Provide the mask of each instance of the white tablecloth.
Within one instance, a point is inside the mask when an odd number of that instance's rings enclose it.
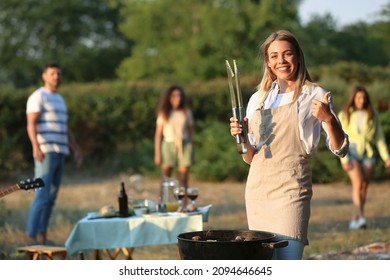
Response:
[[[76,254],[78,251],[104,249],[129,248],[156,245],[177,244],[177,237],[180,233],[203,230],[203,225],[202,214],[190,215],[172,213],[174,214],[164,216],[148,215],[141,217],[135,217],[121,218],[117,217],[113,218],[88,219],[88,217],[81,219],[75,226],[67,240],[65,246],[69,255]]]

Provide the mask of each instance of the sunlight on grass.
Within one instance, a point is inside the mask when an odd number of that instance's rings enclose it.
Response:
[[[348,224],[351,210],[350,197],[350,186],[344,183],[339,183],[314,186],[314,193],[312,207],[312,216],[309,227],[309,239],[310,245],[305,248],[304,259],[321,259],[354,258],[354,256],[345,256],[340,254],[353,251],[357,247],[377,242],[390,243],[390,209],[387,204],[390,196],[390,182],[382,182],[378,184],[373,183],[369,191],[366,213],[369,226],[368,230],[348,231]],[[125,173],[116,177],[92,182],[72,182],[72,178],[68,178],[61,190],[50,224],[48,238],[52,245],[63,246],[77,221],[85,216],[88,212],[97,210],[101,207],[110,204],[116,207],[119,182],[127,179]],[[200,189],[198,204],[203,205],[212,204],[208,222],[204,223],[204,230],[213,229],[230,229],[247,230],[244,196],[244,183],[228,182],[191,182]],[[23,259],[24,256],[16,252],[17,247],[26,245],[27,241],[24,233],[27,213],[34,194],[19,192],[3,198],[0,202],[0,259]],[[176,245],[137,247],[133,254],[134,259],[145,260],[178,259]],[[144,189],[140,194],[129,188],[128,193],[135,199],[144,198],[157,199],[159,184],[157,179],[146,180]],[[92,253],[87,251],[84,259],[93,259]],[[78,259],[78,256],[68,256],[68,259]]]

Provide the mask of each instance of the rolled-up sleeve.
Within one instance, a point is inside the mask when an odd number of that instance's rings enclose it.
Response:
[[[331,145],[330,144],[329,140],[327,137],[326,144],[326,145],[331,152],[337,156],[341,158],[343,158],[347,155],[349,148],[349,141],[348,136],[345,132],[344,134],[344,140],[342,145],[340,149],[332,149]]]

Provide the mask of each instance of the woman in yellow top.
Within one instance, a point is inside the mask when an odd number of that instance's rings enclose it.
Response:
[[[193,162],[193,141],[192,136],[194,124],[193,114],[188,105],[186,95],[182,87],[173,85],[166,90],[164,95],[160,99],[156,114],[157,114],[156,126],[154,143],[155,147],[154,162],[161,167],[162,176],[171,177],[173,169],[176,165],[178,166],[179,180],[180,186],[188,188],[188,182],[190,167]],[[186,196],[183,200],[183,207],[186,203]]]
[[[358,85],[353,88],[349,98],[344,105],[339,114],[339,118],[342,124],[344,131],[348,134],[350,143],[349,151],[347,157],[341,158],[342,168],[348,173],[352,186],[352,197],[353,207],[352,218],[349,227],[352,230],[368,227],[364,215],[364,208],[367,196],[367,190],[370,178],[372,174],[376,160],[375,156],[374,147],[375,145],[386,167],[390,167],[390,159],[383,132],[377,115],[370,101],[369,95],[365,87]]]

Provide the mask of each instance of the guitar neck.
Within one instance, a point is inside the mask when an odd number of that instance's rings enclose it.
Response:
[[[0,198],[1,198],[7,195],[20,189],[18,185],[16,183],[15,185],[8,187],[0,189]]]

